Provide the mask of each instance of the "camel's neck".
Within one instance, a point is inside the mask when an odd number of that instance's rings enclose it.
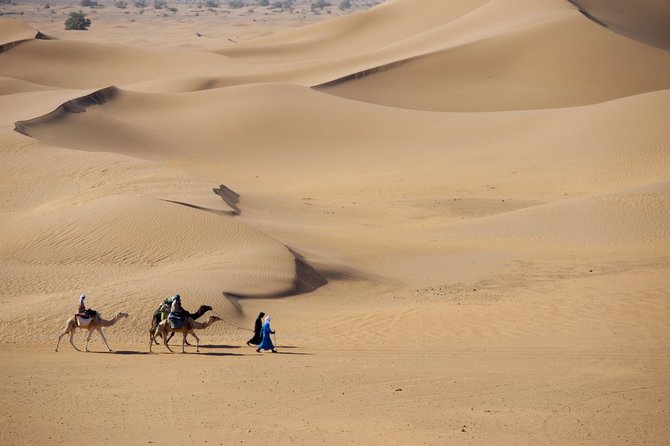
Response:
[[[100,321],[101,326],[106,327],[112,326],[113,325],[120,320],[121,317],[120,314],[116,314],[111,320],[105,320],[101,318]]]
[[[196,329],[202,329],[206,328],[214,322],[216,321],[210,319],[205,322],[201,322],[193,321],[192,323],[192,327]]]
[[[197,319],[204,315],[207,311],[209,311],[206,307],[202,306],[194,313],[190,314],[190,317],[193,319]]]

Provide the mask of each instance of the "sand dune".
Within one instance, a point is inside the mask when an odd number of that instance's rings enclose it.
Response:
[[[668,231],[667,222],[670,215],[670,196],[668,192],[668,182],[653,185],[651,190],[624,191],[602,195],[597,195],[582,199],[564,201],[525,209],[452,226],[446,229],[446,237],[458,240],[470,239],[478,243],[489,245],[499,242],[520,246],[536,247],[547,244],[566,249],[584,248],[591,249],[595,246],[601,249],[622,250],[639,250],[646,253],[653,251],[663,254],[668,252]]]
[[[621,184],[642,184],[664,179],[668,161],[664,144],[669,139],[666,110],[669,91],[647,94],[591,106],[557,110],[475,114],[423,112],[382,107],[337,98],[302,87],[278,84],[255,84],[191,93],[167,94],[141,93],[111,88],[67,104],[42,117],[17,123],[18,131],[50,144],[89,150],[114,151],[156,158],[191,158],[243,168],[251,163],[255,172],[287,179],[297,173],[311,176],[371,170],[369,166],[430,177],[443,184],[479,181],[486,185],[487,177],[497,178],[498,187],[513,185],[516,180],[511,172],[522,174],[525,182],[533,182],[535,195],[524,198],[555,197],[567,193],[599,192]],[[465,166],[483,158],[496,159],[478,172],[464,170]],[[639,134],[646,134],[648,142],[634,151],[628,149],[639,142]],[[564,171],[572,171],[571,185],[564,185]],[[638,164],[650,166],[642,170],[630,168]],[[164,128],[163,122],[173,122],[170,128]],[[192,119],[180,119],[186,112]],[[273,132],[264,131],[270,125]]]
[[[443,27],[438,38],[433,32],[428,37],[446,46],[427,53],[419,54],[348,76],[323,86],[325,92],[358,100],[386,105],[417,109],[451,111],[482,111],[562,107],[595,103],[645,92],[668,88],[666,73],[670,68],[670,57],[666,52],[627,40],[596,26],[576,11],[566,10],[565,2],[557,2],[551,10],[551,2],[542,2],[530,10],[524,21],[520,20],[512,1],[490,2],[463,19]],[[507,13],[509,18],[504,27],[499,25]],[[561,63],[567,56],[570,64]],[[487,35],[481,29],[496,33]]]
[[[196,52],[186,52],[178,50],[166,50],[135,48],[59,40],[27,40],[4,54],[4,62],[0,71],[3,76],[17,78],[43,85],[65,88],[100,88],[118,84],[133,83],[153,79],[186,74],[201,75],[225,73],[226,66],[233,64],[223,56]]]
[[[13,44],[26,40],[34,39],[38,34],[38,30],[35,29],[22,22],[13,20],[4,20],[0,20],[0,45],[2,49],[0,52],[5,51]]]
[[[90,33],[61,30],[68,5],[26,5],[25,22],[0,21],[0,360],[10,403],[0,406],[0,444],[69,443],[74,423],[92,426],[87,439],[104,443],[439,444],[664,444],[667,438],[668,316],[670,187],[670,58],[659,22],[670,9],[651,0],[620,7],[619,2],[543,0],[390,0],[369,9],[359,0],[350,15],[331,5],[318,21],[306,2],[298,1],[293,11],[255,6],[237,9],[174,3],[176,10],[110,6],[85,11],[95,20]],[[207,303],[222,320],[203,331],[201,355],[147,354],[149,321],[160,300],[179,292],[188,310]],[[60,353],[48,353],[83,291],[105,318],[123,310],[131,316],[105,332],[117,355],[85,355],[62,343]],[[271,313],[281,355],[261,355],[244,345],[257,312]],[[72,404],[72,400],[94,392],[99,405]],[[91,350],[105,350],[96,334]],[[16,12],[18,5],[1,5],[2,11]],[[42,40],[42,32],[61,40]]]

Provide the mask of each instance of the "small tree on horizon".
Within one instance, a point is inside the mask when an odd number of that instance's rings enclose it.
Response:
[[[65,30],[86,30],[90,27],[91,23],[90,19],[86,18],[86,14],[81,11],[77,12],[70,12],[69,16],[65,22]]]
[[[327,0],[314,0],[311,5],[311,9],[313,12],[317,12],[318,10],[322,10],[327,7],[331,5],[330,4]]]
[[[339,4],[338,8],[343,11],[352,8],[352,5],[350,0],[341,0],[341,1]]]

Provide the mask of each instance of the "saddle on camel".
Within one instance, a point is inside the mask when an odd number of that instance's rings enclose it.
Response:
[[[181,298],[178,293],[165,299],[154,313],[152,317],[152,323],[149,331],[150,339],[154,339],[155,344],[159,344],[155,337],[156,329],[162,321],[167,321],[170,328],[175,329],[184,328],[188,323],[189,319],[196,320],[212,309],[210,305],[201,305],[195,313],[190,313],[181,306]],[[169,332],[167,342],[171,339],[175,332]],[[159,331],[158,336],[163,336]],[[188,340],[185,344],[189,345]]]

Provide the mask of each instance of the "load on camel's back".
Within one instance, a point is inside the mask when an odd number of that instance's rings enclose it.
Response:
[[[176,300],[181,301],[180,294],[176,294],[167,298],[161,303],[152,316],[151,327],[148,334],[155,344],[158,345],[158,341],[156,339],[156,329],[161,321],[169,319],[172,305]],[[196,312],[190,313],[182,308],[180,312],[182,316],[181,318],[172,318],[175,323],[175,329],[180,323],[175,321],[181,320],[184,324],[189,318],[195,321],[212,309],[212,307],[208,305],[201,305]],[[171,339],[175,332],[170,332],[167,339],[167,343]],[[157,335],[159,336],[163,336],[162,332]],[[190,345],[187,340],[185,344]]]

